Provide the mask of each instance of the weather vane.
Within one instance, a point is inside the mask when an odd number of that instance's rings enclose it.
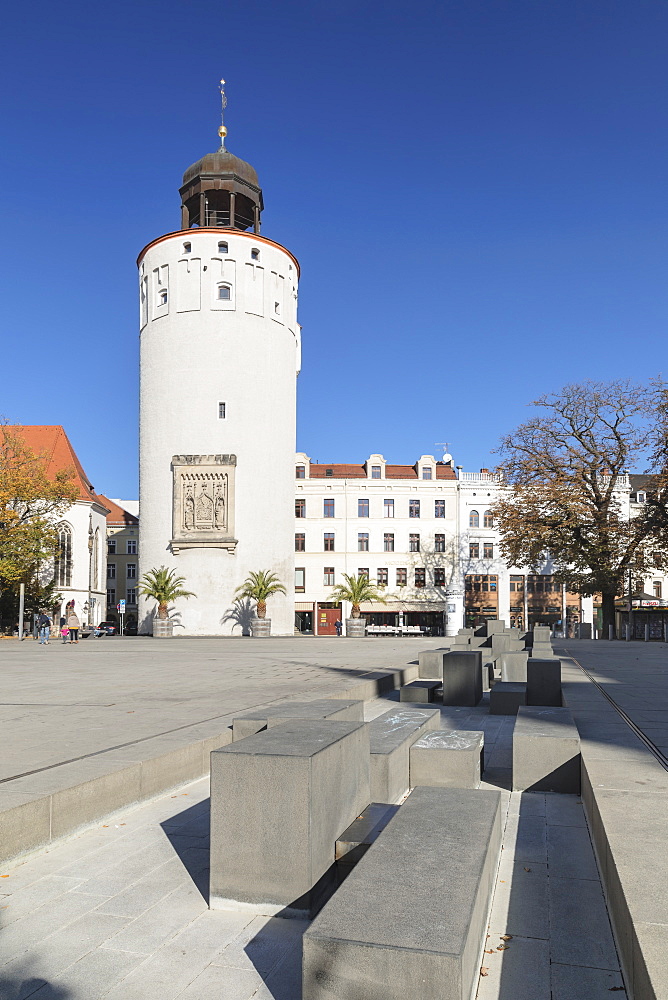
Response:
[[[227,104],[227,100],[225,92],[225,80],[221,78],[219,87],[221,96],[221,125],[218,132],[221,142],[220,151],[225,151],[225,138],[227,134],[227,129],[224,122],[224,114]]]

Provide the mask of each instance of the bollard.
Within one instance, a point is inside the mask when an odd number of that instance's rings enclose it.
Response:
[[[614,640],[614,626],[610,625],[608,627],[608,639],[610,640]]]
[[[644,640],[645,642],[649,641],[650,637],[650,627],[648,623],[646,623],[644,627]]]

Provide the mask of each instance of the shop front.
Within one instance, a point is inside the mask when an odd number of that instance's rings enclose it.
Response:
[[[371,602],[361,604],[361,611],[369,627],[388,627],[394,630],[394,634],[420,634],[428,636],[441,636],[445,634],[444,618],[445,602],[441,601],[408,602],[389,601],[385,604]]]

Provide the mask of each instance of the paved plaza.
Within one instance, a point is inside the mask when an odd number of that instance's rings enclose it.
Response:
[[[308,922],[259,916],[244,910],[208,910],[208,780],[202,777],[120,811],[0,869],[0,1000],[96,1000],[211,1000],[300,1000],[301,938]],[[198,736],[208,721],[223,727],[238,713],[285,699],[307,699],[341,693],[369,672],[405,668],[423,648],[441,645],[443,640],[293,639],[188,639],[164,643],[130,639],[80,643],[78,648],[10,642],[0,644],[4,696],[0,711],[9,755],[3,754],[0,806],[12,787],[32,780],[50,788],[70,768],[126,751],[136,755],[156,741]],[[626,995],[590,836],[579,796],[510,791],[514,718],[488,715],[487,696],[477,709],[441,708],[443,727],[485,731],[485,787],[502,789],[505,814],[503,848],[494,894],[477,1000],[595,1000]],[[577,660],[661,750],[668,752],[666,645],[570,641],[556,650]],[[372,719],[397,702],[397,692],[366,702],[365,719]],[[587,736],[602,744],[617,738],[615,722],[611,734]]]

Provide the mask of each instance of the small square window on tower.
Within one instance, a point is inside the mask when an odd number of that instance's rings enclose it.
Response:
[[[183,253],[186,254],[191,253],[192,247],[190,242],[187,242],[183,244]]]
[[[168,292],[165,290],[161,290],[159,297],[159,304],[162,306],[167,304],[168,300]]]
[[[226,419],[226,402],[218,402],[218,415],[219,419]]]
[[[219,242],[218,245],[218,252],[221,253],[228,253],[228,243],[226,242]]]
[[[218,286],[218,299],[223,300],[231,300],[231,289],[229,285],[222,284]]]
[[[251,259],[256,261],[260,259],[260,253],[259,249],[255,248],[251,249]]]

